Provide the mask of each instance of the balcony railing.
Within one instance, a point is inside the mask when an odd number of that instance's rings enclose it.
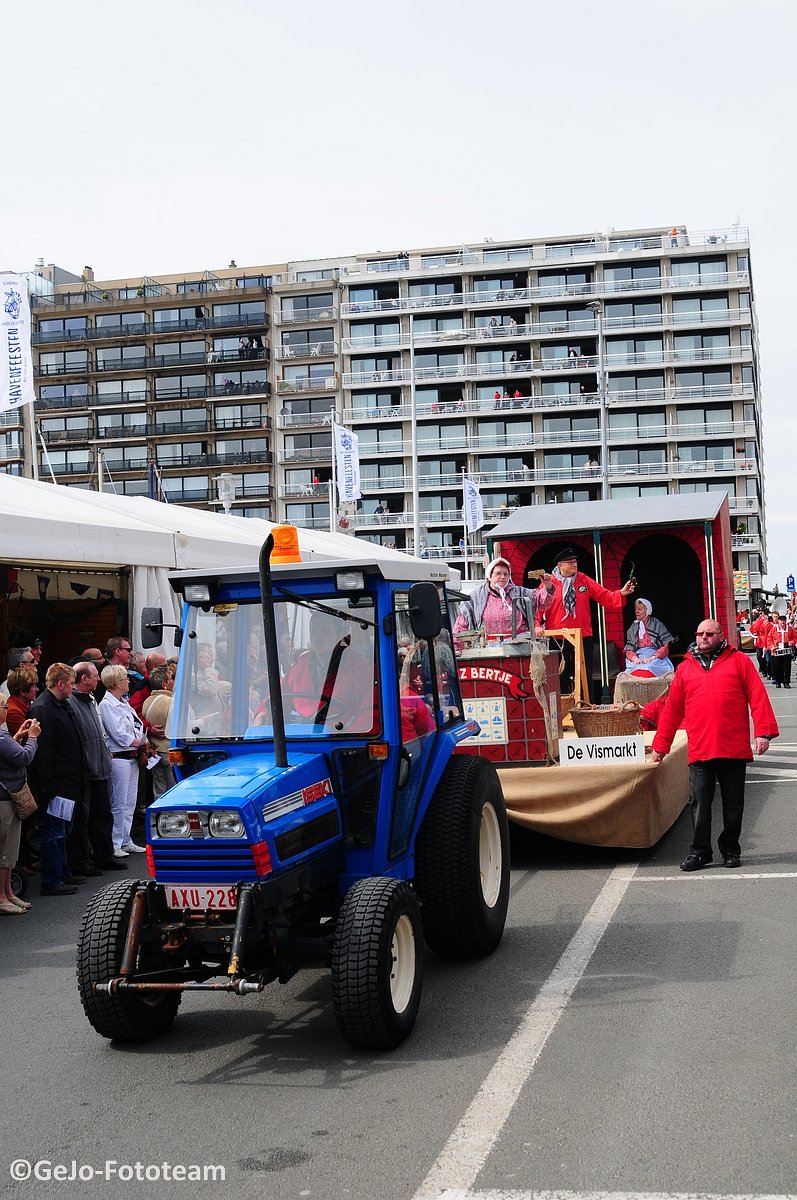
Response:
[[[388,299],[345,303],[341,305],[341,316],[345,318],[373,313],[397,313],[456,307],[506,306],[542,302],[564,298],[586,298],[604,295],[617,295],[642,291],[675,291],[698,288],[714,289],[726,287],[747,288],[750,284],[749,272],[717,270],[683,276],[661,275],[643,279],[603,280],[581,283],[545,283],[539,286],[452,293],[439,296],[410,297],[404,296]]]
[[[462,325],[457,328],[427,331],[414,331],[413,340],[415,348],[451,343],[479,343],[496,339],[518,341],[556,337],[597,336],[597,325],[593,315],[589,314],[582,318],[558,322],[543,321],[522,324],[473,327]],[[696,310],[685,313],[662,312],[650,315],[604,317],[603,326],[606,332],[633,331],[643,329],[680,329],[687,326],[727,326],[742,322],[750,324],[751,316],[748,310],[726,309],[718,312]],[[401,330],[390,333],[360,336],[356,334],[342,339],[343,353],[355,354],[384,349],[408,349],[410,344],[409,331]]]
[[[309,342],[306,345],[284,345],[276,347],[276,356],[278,360],[293,360],[299,358],[311,358],[331,356],[337,354],[337,343],[333,340],[325,340],[321,341]]]
[[[336,319],[336,313],[329,305],[312,307],[296,313],[287,313],[283,311],[275,314],[275,324],[299,324],[322,320],[328,321]]]
[[[335,375],[318,378],[294,379],[278,379],[276,385],[277,395],[283,395],[320,391],[335,391],[337,387],[337,380]]]
[[[332,416],[329,410],[323,413],[311,413],[293,412],[283,409],[280,413],[278,419],[278,428],[294,430],[298,428],[317,428],[331,425]]]
[[[90,441],[94,436],[90,426],[86,426],[80,429],[74,430],[48,430],[40,427],[40,434],[44,441],[48,445],[75,442],[84,443]]]
[[[0,461],[7,461],[18,458],[23,457],[23,450],[22,443],[18,441],[8,441],[4,443],[0,441]]]
[[[120,288],[108,288],[94,282],[88,282],[70,291],[64,291],[47,295],[31,294],[31,307],[52,310],[62,307],[73,309],[91,306],[129,304],[133,306],[144,300],[161,297],[174,297],[180,302],[194,303],[193,297],[212,296],[219,293],[239,293],[244,290],[271,290],[264,277],[247,279],[244,272],[242,277],[223,278],[206,271],[200,279],[166,283],[147,277],[140,284],[126,285]],[[244,278],[247,282],[239,283],[239,278]]]
[[[318,463],[331,462],[331,447],[315,447],[311,448],[284,448],[278,455],[278,463]]]

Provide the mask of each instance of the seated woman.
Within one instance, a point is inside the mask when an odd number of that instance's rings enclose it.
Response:
[[[399,679],[400,707],[402,742],[407,743],[435,730],[435,723],[430,709],[425,699],[425,684],[422,670],[417,661],[413,662],[416,646],[412,645],[403,658]]]
[[[668,655],[668,647],[675,639],[662,622],[651,616],[653,609],[652,603],[648,599],[639,598],[635,604],[635,620],[627,632],[625,650],[626,659],[625,670],[631,673],[638,672],[646,672],[658,677],[675,670],[674,666]]]

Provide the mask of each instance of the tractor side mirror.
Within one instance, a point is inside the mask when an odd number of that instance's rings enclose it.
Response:
[[[141,616],[141,643],[142,649],[151,649],[161,644],[163,636],[163,618],[162,609],[155,607],[144,607]]]
[[[163,640],[163,632],[166,627],[175,629],[174,642],[175,647],[180,647],[182,640],[182,631],[180,627],[171,623],[164,623],[162,610],[157,607],[143,607],[141,618],[141,645],[144,650],[159,646]]]
[[[416,638],[431,641],[439,635],[442,627],[442,619],[439,593],[436,585],[430,582],[421,582],[412,585],[409,591],[409,612],[412,631]]]

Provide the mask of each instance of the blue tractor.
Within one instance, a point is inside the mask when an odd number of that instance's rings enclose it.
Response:
[[[509,896],[508,826],[501,787],[494,767],[462,745],[479,731],[463,714],[448,614],[445,564],[410,559],[280,561],[273,542],[286,532],[278,527],[262,547],[259,568],[185,572],[171,580],[183,603],[179,664],[168,731],[177,783],[147,809],[147,880],[116,882],[95,893],[82,920],[77,955],[78,988],[87,1019],[102,1036],[119,1041],[150,1040],[170,1027],[185,991],[224,990],[243,995],[291,978],[302,966],[330,966],[335,1017],[344,1036],[357,1047],[395,1048],[412,1030],[420,1004],[424,942],[441,956],[469,958],[489,954],[502,938]],[[159,645],[164,634],[161,611],[147,608],[142,624],[144,646]]]

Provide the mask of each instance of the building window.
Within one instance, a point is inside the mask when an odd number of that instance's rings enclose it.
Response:
[[[620,266],[608,265],[604,267],[604,289],[608,292],[622,292],[630,290],[652,290],[660,287],[661,275],[661,270],[658,263],[637,264]]]
[[[73,350],[71,351],[48,352],[40,354],[39,358],[38,367],[40,373],[46,375],[63,374],[75,372],[85,372],[88,368],[88,350]]]
[[[611,433],[643,438],[663,438],[666,433],[666,415],[664,410],[608,412],[608,428]]]
[[[267,427],[268,421],[268,406],[257,404],[245,404],[243,405],[217,405],[214,411],[213,424],[215,429],[226,429]]]
[[[693,281],[703,285],[727,281],[727,260],[725,256],[695,259],[677,259],[672,262],[671,272],[673,279],[683,284]]]
[[[95,317],[95,327],[109,335],[118,334],[143,333],[146,328],[146,315],[143,311],[130,313],[98,313]]]
[[[145,345],[124,345],[97,349],[96,367],[98,371],[123,370],[146,367],[147,353]]]
[[[666,484],[649,484],[631,485],[624,484],[611,486],[611,496],[613,499],[620,498],[650,498],[658,496],[664,496],[668,494],[668,489]]]

